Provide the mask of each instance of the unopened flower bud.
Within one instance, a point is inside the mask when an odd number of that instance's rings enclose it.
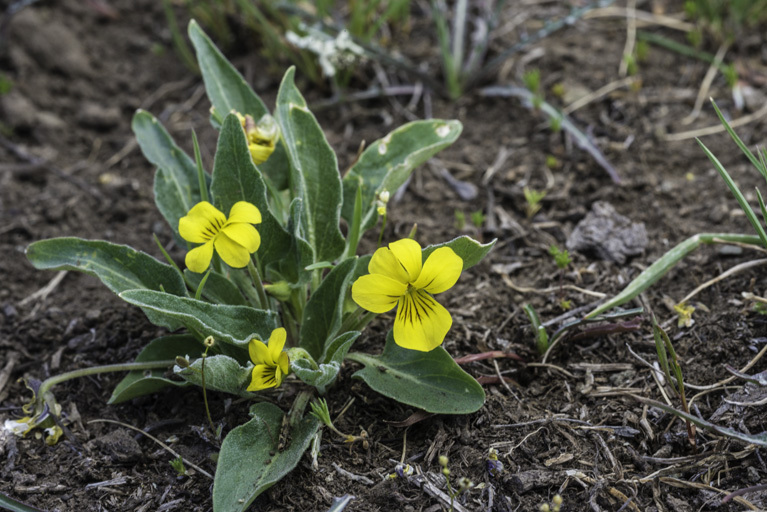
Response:
[[[443,455],[440,455],[438,459],[439,465],[443,467],[447,467],[448,465],[448,460],[447,456]]]
[[[180,356],[176,356],[175,361],[176,365],[182,368],[188,368],[190,365],[189,360],[184,357]]]
[[[276,121],[270,114],[266,114],[256,123],[250,115],[246,115],[241,121],[245,132],[250,152],[254,163],[258,165],[266,161],[273,152],[279,137],[279,129]]]
[[[285,281],[280,281],[276,283],[263,285],[266,292],[267,293],[275,298],[281,302],[285,302],[289,300],[291,295],[292,291],[289,284]]]

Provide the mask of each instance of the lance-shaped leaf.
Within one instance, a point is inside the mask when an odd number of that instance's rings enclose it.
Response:
[[[199,181],[195,163],[174,141],[159,121],[147,111],[138,111],[133,117],[132,128],[144,156],[157,167],[154,183],[155,203],[179,240],[178,229],[178,220],[187,214],[190,209],[201,200]]]
[[[448,242],[429,246],[423,249],[422,254],[423,261],[425,261],[432,252],[441,247],[450,247],[463,261],[463,266],[462,270],[464,271],[480,262],[490,251],[496,243],[495,239],[485,244],[482,244],[468,236],[460,236]]]
[[[376,195],[383,190],[393,193],[405,182],[415,168],[426,162],[429,158],[454,142],[463,130],[460,121],[432,120],[421,120],[412,122],[398,128],[368,147],[343,179],[343,201],[342,216],[351,225],[353,220],[356,189],[361,187],[362,199],[362,217],[361,228],[363,232],[373,226],[376,221]]]
[[[423,352],[405,349],[396,345],[390,330],[382,355],[377,356],[356,352],[347,354],[347,359],[363,364],[364,368],[356,372],[353,377],[364,380],[373,390],[397,401],[437,414],[465,414],[477,411],[484,403],[485,394],[480,384],[457,365],[453,359],[441,346],[429,352]]]
[[[300,346],[306,350],[316,359],[322,355],[326,344],[332,339],[340,325],[342,316],[344,300],[357,262],[357,258],[348,258],[335,267],[323,280],[321,285],[312,295],[306,305],[304,312],[299,339]]]
[[[153,393],[168,386],[184,386],[188,385],[186,381],[171,380],[163,376],[166,370],[153,370],[149,371],[130,371],[115,388],[108,402],[110,404],[117,404],[141,396]],[[202,346],[200,342],[191,335],[183,334],[164,336],[153,340],[140,352],[134,361],[141,362],[172,360],[178,356],[184,357],[189,354],[199,352]]]
[[[204,367],[205,377],[204,385],[207,390],[220,391],[239,396],[252,396],[246,390],[251,378],[252,365],[243,366],[234,358],[224,355],[214,355],[205,357]],[[186,381],[196,385],[202,387],[203,358],[194,359],[190,366],[186,368],[175,367],[174,372]]]
[[[267,200],[266,187],[261,174],[252,161],[243,129],[236,116],[230,115],[225,118],[219,139],[215,158],[211,189],[215,204],[221,211],[228,213],[233,204],[239,201],[247,201],[258,207],[262,216],[262,222],[256,226],[261,236],[261,247],[257,251],[262,265],[268,265],[272,262],[284,259],[291,248],[292,239],[272,213]]]
[[[281,129],[290,164],[290,176],[291,186],[297,196],[303,199],[306,236],[309,243],[314,249],[316,261],[333,261],[340,256],[344,249],[345,241],[339,227],[342,196],[341,183],[336,157],[314,116],[308,109],[304,98],[295,86],[294,80],[295,68],[290,68],[285,75],[281,84],[277,101],[276,117]]]
[[[319,421],[311,415],[307,415],[296,427],[291,430],[289,444],[280,450],[279,434],[282,427],[283,412],[276,406],[265,402],[251,406],[252,419],[246,423],[233,429],[223,441],[218,460],[213,489],[213,506],[215,511],[240,512],[247,510],[256,497],[280,480],[296,467],[319,425]]]
[[[88,240],[71,237],[65,237],[40,241],[30,244],[26,251],[27,257],[34,266],[39,269],[79,271],[98,278],[115,294],[131,289],[164,290],[167,294],[186,295],[186,289],[183,279],[176,269],[128,246],[115,244],[106,241]]]
[[[309,362],[305,359],[299,359],[295,361],[291,361],[291,368],[298,378],[307,384],[315,387],[320,394],[325,394],[328,388],[336,379],[344,358],[354,342],[361,333],[358,331],[350,331],[341,335],[328,344],[328,356],[326,362],[320,363],[317,369],[313,368]]]
[[[189,24],[188,29],[189,36],[196,52],[198,62],[203,78],[207,95],[215,110],[214,118],[220,123],[226,115],[235,110],[243,114],[250,114],[256,120],[268,112],[267,108],[241,75],[213,43],[196,22],[192,20]]]
[[[145,290],[129,290],[119,294],[122,299],[141,308],[146,312],[153,315],[150,319],[154,323],[172,328],[182,325],[192,332],[202,337],[213,336],[217,342],[223,342],[243,347],[253,338],[266,340],[276,326],[276,313],[269,311],[259,310],[246,306],[235,306],[214,304],[185,297],[178,297],[164,293]]]
[[[291,238],[290,248],[281,259],[277,260],[267,267],[267,278],[276,281],[285,280],[292,283],[305,284],[311,277],[311,272],[305,269],[314,261],[313,250],[304,237],[303,222],[303,201],[299,198],[295,198],[290,204],[287,230]]]

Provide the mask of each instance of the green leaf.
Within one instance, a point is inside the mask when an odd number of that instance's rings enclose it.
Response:
[[[392,194],[405,182],[415,168],[426,162],[429,158],[454,142],[462,131],[461,122],[455,121],[437,120],[416,121],[403,125],[369,146],[343,179],[343,203],[342,216],[351,226],[353,222],[356,190],[361,187],[362,197],[362,219],[361,228],[363,232],[375,224],[377,217],[375,200],[377,194],[385,189]]]
[[[243,115],[249,114],[257,121],[268,111],[261,99],[257,96],[242,76],[224,56],[200,27],[195,20],[191,20],[188,27],[189,36],[195,49],[199,66],[202,73],[207,95],[215,110],[214,117],[219,122],[234,109]]]
[[[110,404],[117,404],[141,396],[156,392],[167,386],[187,386],[186,382],[168,379],[164,377],[165,370],[153,370],[149,371],[130,371],[115,388],[108,402]],[[172,360],[178,356],[184,357],[191,353],[198,352],[201,348],[201,343],[191,335],[183,334],[165,336],[152,340],[139,354],[134,361],[138,362]]]
[[[584,319],[591,319],[604,312],[628,302],[651,286],[656,282],[688,254],[703,244],[710,244],[718,242],[731,242],[761,246],[761,240],[758,236],[750,235],[719,233],[701,233],[688,238],[668,251],[643,271],[635,278],[618,294],[597,307],[586,315]]]
[[[12,498],[1,492],[0,493],[0,509],[7,510],[11,512],[44,512],[39,509],[25,504]]]
[[[283,415],[278,407],[269,403],[259,403],[250,408],[253,419],[231,431],[223,441],[220,452],[213,486],[213,506],[215,511],[230,512],[241,512],[247,509],[257,496],[280,480],[296,467],[319,425],[319,421],[311,415],[307,415],[296,428],[290,432],[290,444],[281,451],[278,448]]]
[[[205,357],[204,369],[205,373],[205,390],[224,392],[239,396],[252,396],[246,389],[251,380],[252,365],[243,366],[234,358],[224,355],[214,355]],[[175,373],[180,376],[187,382],[202,387],[202,378],[203,358],[199,357],[193,361],[189,367],[185,368],[175,367]]]
[[[398,346],[394,341],[392,330],[387,337],[383,354],[376,356],[357,352],[348,354],[346,358],[363,364],[364,368],[356,372],[353,377],[362,379],[375,391],[400,402],[436,414],[465,414],[477,411],[484,403],[485,394],[480,384],[472,377],[462,370],[441,346],[429,352],[412,351]]]
[[[104,241],[91,240],[69,237],[34,242],[27,247],[26,254],[31,263],[38,269],[79,271],[98,278],[112,291],[118,294],[126,290],[134,289],[163,290],[168,294],[179,295],[186,295],[186,287],[180,274],[171,266],[160,262],[147,254],[127,246],[114,244]]]
[[[219,304],[236,305],[247,305],[247,302],[242,294],[235,284],[225,277],[215,272],[211,272],[203,288],[202,295],[211,302]],[[204,275],[185,269],[184,274],[188,282],[196,289],[199,285]]]
[[[290,205],[290,211],[287,228],[291,238],[290,246],[280,259],[270,264],[267,268],[267,276],[274,272],[276,276],[268,278],[274,281],[284,280],[294,283],[304,284],[311,278],[311,273],[304,268],[314,260],[312,248],[303,236],[302,221],[303,201],[299,198],[295,198]]]
[[[121,293],[120,297],[124,300],[154,314],[158,325],[172,327],[179,324],[202,337],[213,336],[217,342],[222,342],[243,347],[253,338],[267,340],[276,326],[276,314],[270,311],[258,310],[250,307],[212,304],[190,298],[173,296],[165,293],[143,290],[129,290]],[[155,319],[150,318],[154,323]]]
[[[299,338],[299,346],[305,349],[317,360],[323,352],[326,345],[332,338],[340,326],[343,312],[343,304],[357,261],[357,257],[344,260],[338,265],[323,279],[322,283],[311,296],[305,307]]]
[[[354,342],[361,333],[358,331],[351,331],[341,335],[330,343],[328,353],[329,357],[325,363],[320,363],[318,369],[313,368],[308,360],[304,359],[299,359],[295,361],[291,361],[291,368],[298,378],[307,384],[316,388],[320,394],[324,395],[329,387],[334,383],[340,370],[344,358]]]
[[[275,261],[282,261],[291,247],[291,237],[274,216],[267,202],[266,187],[261,174],[252,161],[244,132],[236,116],[230,115],[225,118],[219,139],[215,158],[211,189],[215,204],[220,209],[227,214],[233,205],[239,201],[246,201],[255,205],[261,211],[262,223],[256,226],[261,238],[261,246],[258,251],[261,264],[266,266]]]
[[[195,163],[175,142],[158,120],[148,112],[139,110],[133,117],[132,128],[141,149],[146,159],[157,167],[154,183],[155,202],[178,239],[181,240],[178,230],[178,221],[196,204],[201,201],[200,187],[197,170]]]
[[[495,244],[497,240],[495,239],[485,244],[480,243],[468,236],[460,236],[448,242],[429,246],[423,249],[423,260],[425,261],[432,252],[437,249],[446,246],[452,248],[455,253],[463,259],[463,271],[477,264],[488,254]]]
[[[764,248],[767,248],[767,234],[757,218],[753,210],[741,192],[739,188],[724,167],[708,148],[698,139],[696,139],[727,185],[735,197],[746,216],[759,237]],[[756,164],[758,169],[758,163]]]
[[[294,82],[295,68],[290,68],[285,75],[279,89],[277,102],[276,117],[281,129],[290,164],[290,174],[291,186],[297,196],[303,200],[306,238],[315,251],[315,261],[332,261],[339,257],[344,249],[345,241],[339,227],[342,196],[341,183],[336,157],[314,116],[309,110],[303,97],[297,89]]]

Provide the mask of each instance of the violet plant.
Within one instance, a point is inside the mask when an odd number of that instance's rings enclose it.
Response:
[[[34,428],[50,428],[48,442],[55,443],[62,431],[56,421],[61,409],[51,391],[54,384],[80,376],[111,371],[130,371],[113,392],[109,403],[118,403],[168,387],[202,386],[207,406],[206,391],[217,390],[254,401],[247,418],[223,437],[213,487],[214,511],[245,511],[258,495],[292,471],[313,440],[318,441],[322,422],[304,409],[314,396],[329,394],[345,359],[362,365],[353,375],[384,396],[435,414],[466,414],[478,410],[484,402],[484,390],[441,346],[452,324],[450,313],[431,296],[453,287],[463,271],[479,262],[495,243],[481,244],[465,236],[424,249],[413,239],[394,241],[371,255],[357,256],[358,241],[384,215],[389,192],[397,189],[417,166],[456,140],[462,130],[459,121],[427,120],[408,123],[367,147],[342,180],[334,153],[294,81],[294,69],[286,72],[272,113],[193,20],[188,28],[211,105],[211,122],[220,132],[212,172],[205,172],[195,138],[195,159],[186,154],[151,113],[138,111],[132,127],[145,157],[157,167],[154,185],[156,205],[171,227],[175,240],[187,248],[184,270],[162,248],[167,264],[125,245],[75,238],[59,238],[31,243],[26,253],[36,268],[80,271],[94,276],[125,301],[142,309],[151,322],[174,333],[150,341],[134,362],[73,371],[30,386],[34,394],[24,417],[5,426],[22,435]],[[380,355],[351,350],[370,320],[396,307],[396,316]],[[263,394],[279,386],[299,387],[293,403],[276,405]]]

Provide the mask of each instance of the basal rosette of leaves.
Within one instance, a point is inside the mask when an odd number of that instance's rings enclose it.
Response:
[[[194,21],[188,26],[211,105],[211,122],[220,132],[212,169],[207,173],[199,157],[186,154],[151,113],[140,111],[135,114],[132,127],[145,157],[157,167],[154,186],[156,205],[187,254],[183,270],[166,255],[167,263],[124,245],[74,238],[44,240],[30,244],[26,255],[37,268],[76,270],[95,276],[128,303],[141,307],[151,322],[179,333],[154,339],[139,354],[132,370],[115,389],[109,403],[117,403],[172,386],[196,385],[253,399],[249,420],[226,434],[221,446],[213,491],[214,511],[245,511],[258,495],[292,470],[320,429],[320,421],[303,411],[310,398],[330,392],[345,359],[363,365],[354,375],[383,395],[432,413],[464,414],[476,411],[484,402],[484,391],[474,379],[460,369],[441,345],[451,325],[450,313],[432,296],[454,286],[462,271],[478,263],[493,247],[465,237],[422,249],[414,240],[390,241],[373,255],[356,256],[358,240],[379,221],[380,198],[397,189],[417,166],[456,140],[462,128],[458,121],[430,120],[407,123],[369,146],[342,180],[335,155],[295,83],[293,68],[284,75],[272,113]],[[352,351],[352,346],[375,315],[397,307],[393,328],[378,355]],[[258,395],[276,387],[292,386],[304,382],[296,402],[276,405],[260,401]],[[50,414],[52,394],[46,389],[36,394],[29,424],[41,424],[41,414]],[[166,361],[177,361],[170,378],[161,366]]]

